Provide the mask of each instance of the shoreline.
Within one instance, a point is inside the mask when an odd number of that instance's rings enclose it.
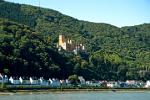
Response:
[[[128,89],[127,88],[125,89],[117,89],[113,88],[115,89],[107,88],[109,89],[61,89],[63,90],[59,89],[39,89],[25,90],[20,90],[22,89],[18,90],[10,90],[6,89],[4,90],[0,90],[0,96],[3,95],[10,95],[21,94],[25,94],[40,93],[44,93],[42,94],[49,93],[56,93],[71,92],[141,92],[150,91],[150,88],[146,89],[148,88],[141,88],[143,89],[139,88],[134,88],[130,89],[132,88]]]

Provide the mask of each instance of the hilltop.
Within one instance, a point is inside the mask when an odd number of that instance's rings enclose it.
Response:
[[[87,79],[117,80],[136,79],[140,79],[145,80],[150,78],[150,38],[150,23],[133,26],[129,26],[120,28],[109,24],[101,23],[96,23],[79,20],[69,16],[63,14],[57,11],[51,9],[41,8],[29,5],[20,4],[16,4],[0,0],[0,57],[0,68],[3,73],[3,69],[8,69],[8,75],[25,76],[23,75],[38,76],[42,75],[45,77],[49,77],[66,78],[70,75],[74,74],[81,75]],[[76,55],[66,51],[57,51],[56,45],[58,42],[58,35],[62,34],[69,38],[84,44],[86,49],[86,53],[80,53]]]

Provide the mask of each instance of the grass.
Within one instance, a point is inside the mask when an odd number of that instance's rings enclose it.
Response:
[[[59,91],[57,92],[61,91],[59,92],[64,91],[115,91],[113,92],[118,91],[150,91],[150,88],[111,88],[96,86],[85,86],[87,85],[81,86],[65,86],[55,87],[45,86],[29,85],[23,85],[25,86],[17,85],[19,86],[11,85],[12,86],[5,84],[4,83],[2,88],[0,88],[0,92],[14,92],[12,93],[21,92],[46,92],[44,91],[51,92],[55,92]]]

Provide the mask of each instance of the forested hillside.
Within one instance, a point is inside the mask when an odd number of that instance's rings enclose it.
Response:
[[[139,79],[145,80],[150,78],[150,24],[145,24],[125,27],[119,28],[115,26],[109,24],[101,23],[95,23],[84,21],[79,20],[60,13],[54,10],[36,7],[28,5],[23,5],[7,2],[0,0],[0,70],[10,75],[21,76],[44,76],[45,78],[52,77],[60,78],[61,79],[66,78],[70,75],[74,74],[81,75],[86,79],[114,80]],[[59,34],[63,34],[67,37],[84,44],[86,49],[86,53],[81,52],[77,55],[66,51],[58,51],[56,47],[58,40]]]

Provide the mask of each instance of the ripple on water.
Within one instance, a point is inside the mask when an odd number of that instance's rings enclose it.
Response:
[[[31,93],[19,94],[15,94],[11,93],[8,95],[2,95],[0,96],[0,100],[150,100],[150,92],[57,92],[51,93],[53,92],[47,93],[49,92],[45,93],[46,92],[42,93],[33,93],[29,92]]]

